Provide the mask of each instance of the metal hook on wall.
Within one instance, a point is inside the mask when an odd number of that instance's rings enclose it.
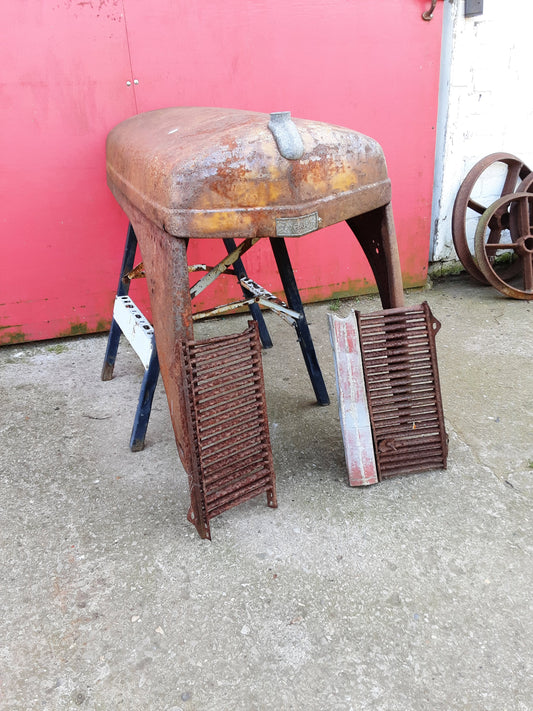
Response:
[[[431,0],[431,7],[426,11],[422,13],[422,19],[426,21],[430,21],[432,18],[436,7],[437,1],[438,0]]]

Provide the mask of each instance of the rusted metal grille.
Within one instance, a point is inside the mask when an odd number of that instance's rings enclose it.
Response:
[[[445,431],[434,337],[441,324],[433,316],[426,302],[415,307],[393,309],[365,314],[356,312],[360,335],[361,349],[379,478],[384,479],[401,474],[446,468],[447,438]]]
[[[261,346],[256,323],[252,321],[243,333],[190,342],[185,345],[184,350],[196,463],[190,478],[191,490],[191,506],[189,517],[203,537],[210,538],[209,520],[226,510],[266,491],[268,506],[277,507],[276,493],[268,426],[261,358]]]

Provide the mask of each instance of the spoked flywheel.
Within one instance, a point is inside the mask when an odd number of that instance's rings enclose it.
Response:
[[[503,294],[512,298],[527,300],[533,299],[533,192],[519,192],[499,198],[493,203],[483,213],[478,223],[475,236],[475,256],[478,267],[485,280]],[[510,269],[501,272],[498,267],[505,263],[513,265]],[[508,229],[500,229],[503,224],[508,225]]]
[[[466,222],[473,217],[480,217],[484,214],[488,207],[472,197],[476,185],[486,170],[495,163],[503,163],[507,168],[501,193],[501,197],[514,193],[518,185],[522,188],[521,192],[526,192],[532,190],[533,178],[529,168],[519,159],[512,154],[504,153],[493,153],[484,158],[471,168],[459,190],[454,204],[452,220],[452,234],[455,248],[458,256],[463,265],[472,277],[483,283],[492,283],[487,278],[485,273],[477,264],[470,250],[467,239]],[[501,234],[510,228],[515,229],[509,223],[510,213],[503,205],[491,214],[491,221],[489,233],[483,230],[484,238],[488,244],[498,244],[501,238]],[[503,265],[498,261],[495,267],[504,281],[513,278],[518,268],[514,263]],[[527,187],[523,187],[529,179]]]

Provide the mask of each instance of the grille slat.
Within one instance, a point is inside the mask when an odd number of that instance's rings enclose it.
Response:
[[[244,453],[236,460],[232,458],[232,462],[222,466],[218,463],[212,467],[206,466],[204,473],[204,480],[210,485],[215,483],[219,480],[231,475],[237,477],[240,473],[245,472],[255,467],[259,464],[263,466],[268,466],[268,459],[265,457],[258,457],[254,454]]]
[[[243,503],[257,496],[266,491],[270,491],[270,476],[253,483],[246,488],[241,490],[235,495],[227,497],[225,500],[217,502],[216,506],[212,507],[209,512],[209,518],[212,518],[239,504]]]

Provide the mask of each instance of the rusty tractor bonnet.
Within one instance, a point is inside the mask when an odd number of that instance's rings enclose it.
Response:
[[[194,238],[213,237],[300,236],[388,204],[391,198],[390,182],[382,149],[375,140],[349,129],[304,119],[291,119],[287,111],[270,115],[233,109],[177,107],[143,113],[120,123],[107,135],[107,183],[120,204],[124,203],[123,197],[160,228],[169,234]]]

